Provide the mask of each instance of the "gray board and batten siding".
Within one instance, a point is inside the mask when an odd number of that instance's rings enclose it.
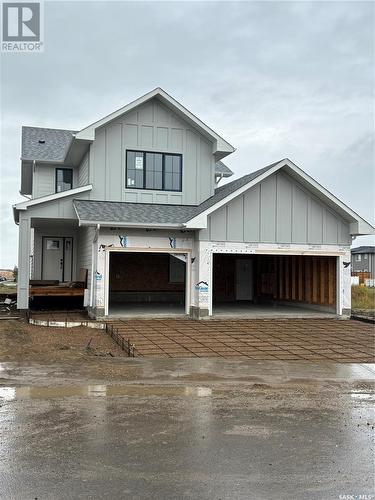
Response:
[[[96,131],[96,138],[90,149],[89,183],[94,186],[90,198],[96,200],[119,201],[123,202],[168,204],[197,205],[214,194],[215,182],[215,158],[213,154],[213,144],[155,98],[146,103],[116,119]],[[182,175],[182,192],[134,189],[126,187],[126,150],[134,150],[183,154]]]
[[[208,216],[208,226],[206,230],[200,231],[200,239],[204,241],[220,241],[298,244],[319,244],[350,245],[351,241],[349,230],[349,224],[320,200],[310,193],[296,181],[284,172],[277,172],[251,188]]]

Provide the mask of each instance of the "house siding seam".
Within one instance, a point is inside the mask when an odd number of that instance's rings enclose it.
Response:
[[[87,289],[91,291],[92,259],[92,251],[93,241],[95,233],[95,229],[92,227],[83,227],[78,229],[77,248],[77,276],[81,268],[87,269]]]
[[[55,168],[50,165],[37,165],[34,167],[33,178],[33,189],[32,198],[37,198],[49,195],[55,192]]]
[[[77,185],[78,187],[87,185],[89,182],[89,153],[86,153],[83,158],[78,168],[78,180]]]

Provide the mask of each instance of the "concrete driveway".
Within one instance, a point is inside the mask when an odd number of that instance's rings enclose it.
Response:
[[[160,319],[152,320],[129,319],[110,322],[118,332],[136,346],[137,355],[145,357],[166,357],[170,358],[191,357],[221,357],[230,359],[277,360],[288,361],[294,360],[331,361],[350,363],[365,363],[374,361],[374,325],[352,320],[320,319],[222,320],[199,321],[176,319]]]

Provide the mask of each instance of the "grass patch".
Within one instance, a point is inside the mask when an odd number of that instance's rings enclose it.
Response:
[[[7,285],[2,284],[4,283],[0,283],[0,296],[3,295],[13,294],[16,293],[17,289],[17,284],[15,283],[10,283]]]
[[[363,309],[375,310],[375,288],[368,288],[360,286],[352,286],[352,309],[360,309],[365,310]]]

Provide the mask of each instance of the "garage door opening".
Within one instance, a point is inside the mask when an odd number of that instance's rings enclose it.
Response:
[[[213,254],[213,315],[239,315],[295,317],[324,315],[336,313],[336,257],[329,257],[273,255],[255,255]]]
[[[139,252],[140,253],[126,252],[110,252],[109,273],[109,303],[108,314],[115,316],[129,316],[146,315],[157,316],[185,314],[185,306],[186,260],[185,255],[179,254]]]

